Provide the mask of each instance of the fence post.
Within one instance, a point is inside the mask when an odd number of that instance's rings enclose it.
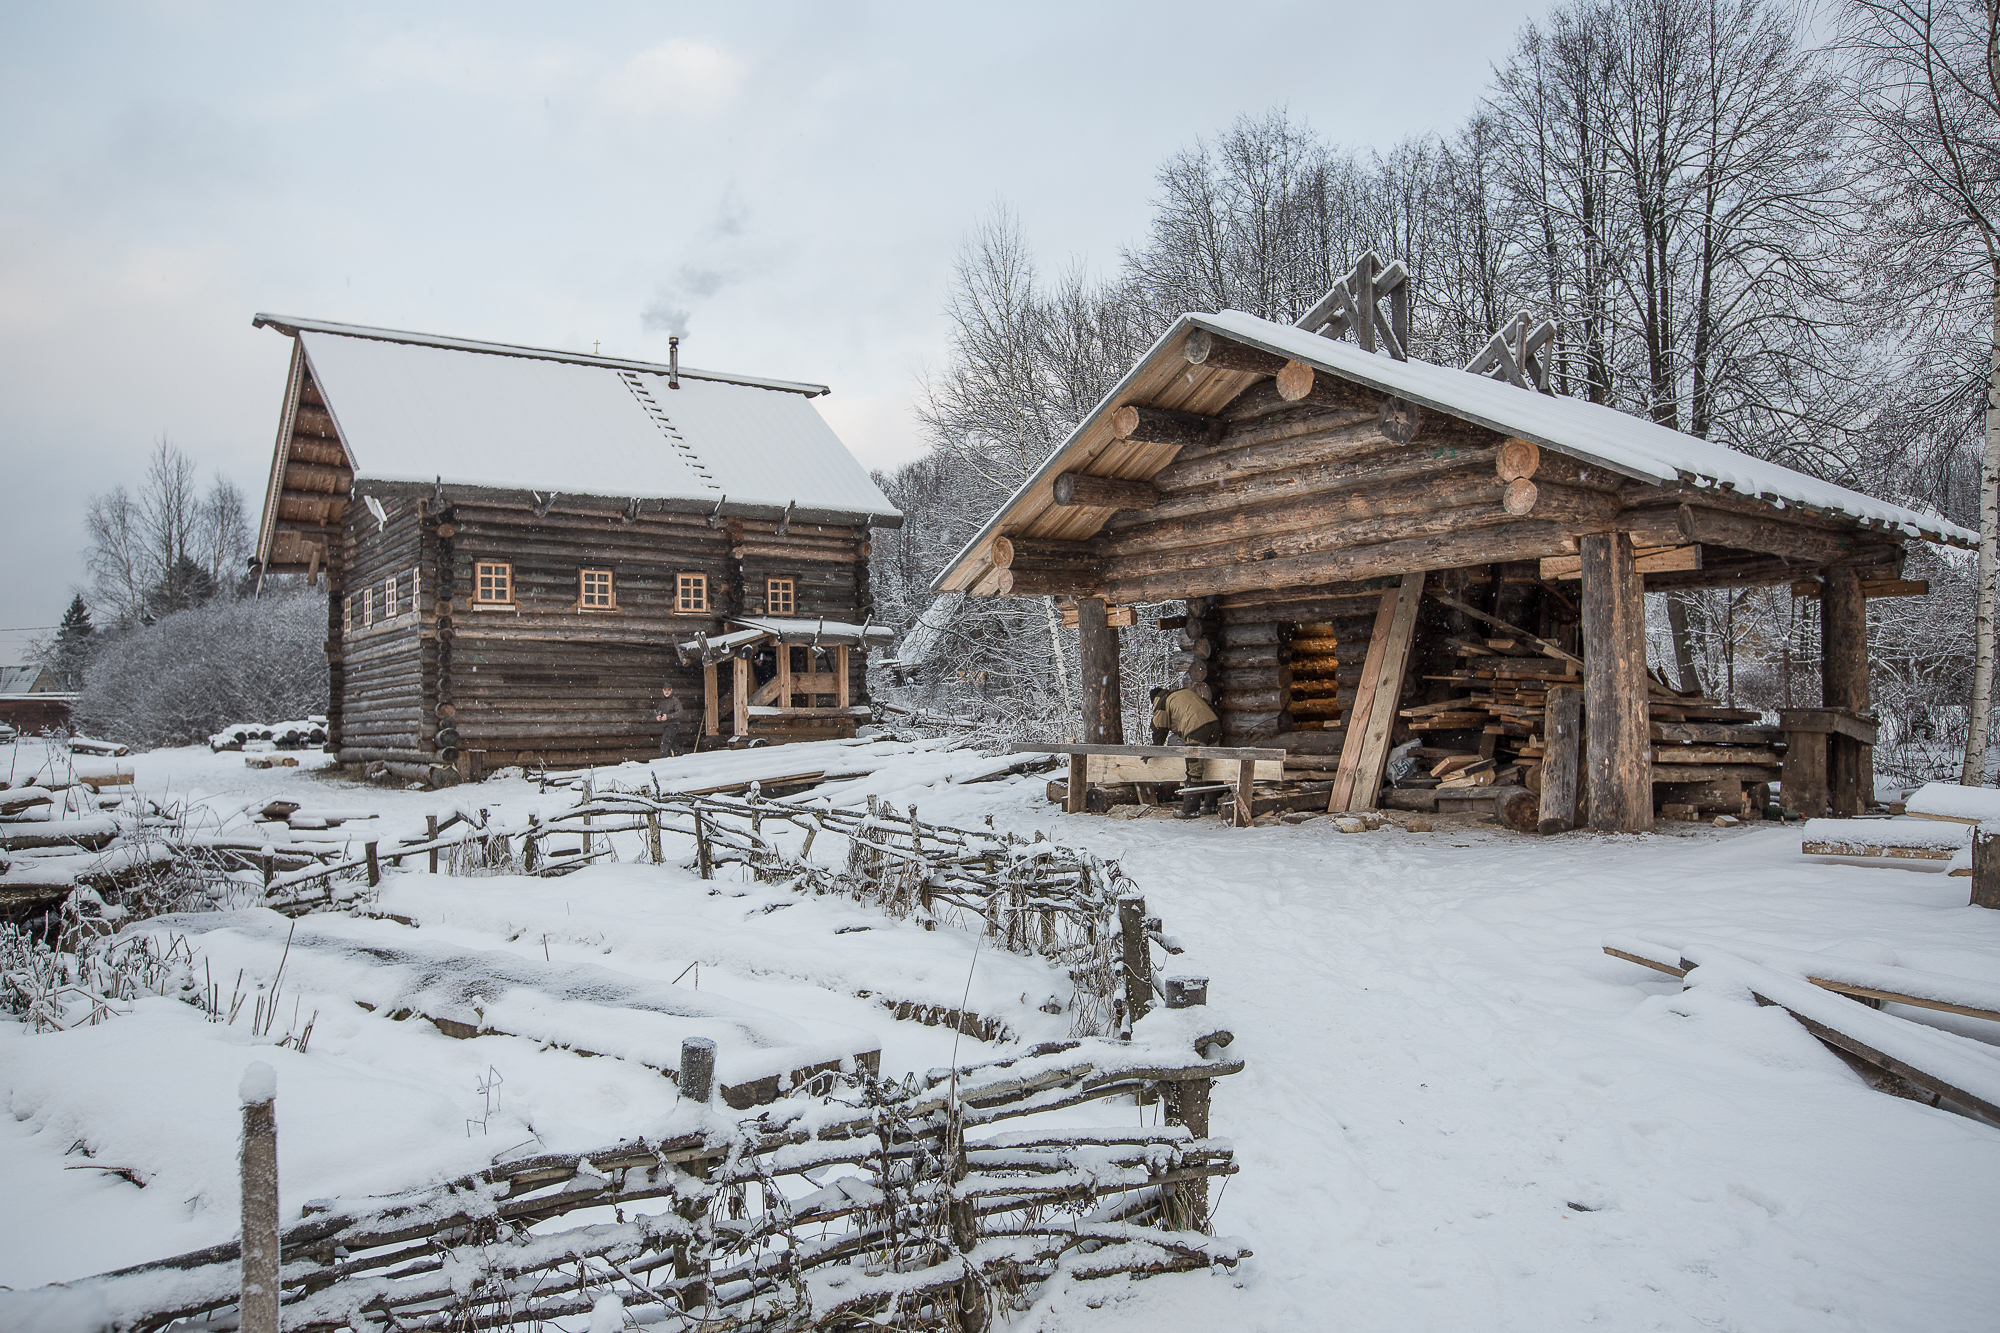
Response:
[[[1972,839],[1972,888],[1970,905],[1991,909],[2000,909],[2000,824],[1981,824],[1974,827]]]
[[[681,1051],[681,1063],[678,1075],[678,1088],[683,1098],[704,1104],[711,1100],[717,1048],[715,1040],[702,1037],[690,1037],[683,1040]]]
[[[435,844],[438,834],[438,817],[434,814],[430,814],[426,816],[427,834],[427,840]],[[439,850],[433,845],[428,854],[428,868],[430,873],[436,874],[439,867]]]
[[[525,874],[533,874],[537,868],[539,854],[538,835],[540,820],[538,814],[530,814],[529,819],[529,830],[524,836],[523,868]]]
[[[649,809],[646,815],[647,845],[652,862],[657,865],[663,862],[662,840],[659,813],[657,809]]]
[[[982,1333],[989,1325],[989,1312],[983,1283],[971,1259],[978,1243],[978,1214],[975,1200],[953,1198],[946,1207],[952,1244],[965,1259],[970,1272],[958,1286],[956,1297],[956,1327],[966,1333]],[[949,1178],[954,1187],[970,1173],[964,1143],[961,1108],[955,1103],[950,1109],[946,1130],[947,1142],[945,1146],[950,1159]]]
[[[1122,938],[1123,965],[1125,977],[1125,1027],[1128,1032],[1150,1007],[1152,993],[1150,947],[1145,931],[1145,901],[1143,895],[1131,893],[1120,896],[1117,901]]]
[[[370,841],[364,845],[368,886],[372,888],[380,885],[380,867],[378,855],[378,842]]]
[[[242,1228],[239,1333],[279,1333],[280,1260],[275,1108],[275,1073],[268,1063],[254,1062],[246,1070],[239,1088],[242,1122],[240,1161]]]
[[[1194,1140],[1206,1139],[1209,1134],[1212,1079],[1189,1079],[1168,1084],[1167,1122],[1187,1127]],[[1208,1225],[1209,1183],[1206,1177],[1179,1183],[1172,1191],[1188,1229],[1205,1231]],[[1208,977],[1179,975],[1164,978],[1163,989],[1167,1009],[1180,1009],[1206,1006]]]
[[[590,830],[593,819],[587,808],[589,804],[594,798],[594,785],[591,778],[587,773],[582,790],[586,810],[582,818],[583,828],[581,835],[581,852],[587,855],[593,850],[593,838]]]
[[[712,862],[707,838],[706,823],[698,806],[692,806],[691,811],[694,821],[699,877],[704,880],[712,879]]]
[[[275,869],[274,855],[267,850],[259,856],[259,863],[264,889],[268,892],[274,879]]]

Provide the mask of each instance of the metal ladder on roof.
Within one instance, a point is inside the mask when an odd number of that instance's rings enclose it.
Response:
[[[659,405],[640,375],[630,370],[619,370],[618,373],[641,407],[655,422],[668,442],[709,489],[719,491],[719,487],[701,459],[684,439],[669,417]]]

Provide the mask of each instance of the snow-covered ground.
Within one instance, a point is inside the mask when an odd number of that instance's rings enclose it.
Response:
[[[1257,1251],[1237,1275],[1086,1284],[1019,1322],[1023,1328],[1157,1328],[1934,1330],[1992,1328],[2000,1284],[1987,1239],[2000,1200],[2000,1130],[1871,1089],[1784,1014],[1713,987],[1693,988],[1600,952],[1608,931],[1687,931],[2000,982],[2000,915],[1966,907],[1967,883],[1930,866],[1837,864],[1799,856],[1797,829],[1691,827],[1648,837],[1525,838],[1469,823],[1341,835],[1325,820],[1247,830],[1169,820],[1066,816],[1047,805],[1040,775],[966,784],[997,766],[971,752],[877,745],[790,747],[784,770],[850,773],[813,794],[855,804],[872,791],[941,823],[1041,830],[1120,860],[1188,951],[1176,968],[1207,973],[1249,1068],[1215,1089],[1214,1132],[1235,1139],[1242,1172],[1221,1190],[1216,1227]],[[224,1239],[234,1227],[235,1083],[252,1057],[276,1064],[287,1214],[313,1196],[389,1190],[468,1169],[527,1140],[573,1149],[640,1132],[672,1110],[672,1087],[646,1068],[501,1036],[467,1042],[324,1001],[307,1054],[270,1046],[314,1009],[313,987],[336,988],[339,957],[314,951],[267,1040],[160,999],[102,1026],[66,1034],[0,1033],[0,1198],[0,1283],[19,1287],[78,1276]],[[801,1045],[878,1038],[885,1072],[922,1068],[998,1048],[888,1017],[883,997],[956,1001],[973,971],[973,1000],[1040,1037],[1032,962],[989,951],[831,900],[765,912],[767,889],[720,897],[675,869],[622,864],[549,881],[391,877],[379,908],[411,922],[323,917],[324,930],[359,940],[501,949],[516,961],[603,969],[662,988],[698,959],[702,997]],[[302,770],[247,771],[241,755],[185,750],[136,756],[141,789],[236,810],[278,795],[305,806],[377,813],[385,844],[439,810],[544,799],[519,778],[434,794],[354,787]],[[715,786],[762,758],[723,754],[654,764],[663,786]],[[271,942],[249,917],[214,950],[250,970]],[[2000,1041],[1981,1021],[1901,1011],[1983,1040]],[[96,1166],[126,1166],[150,1181],[143,1189]],[[567,1021],[547,1005],[522,1023]]]

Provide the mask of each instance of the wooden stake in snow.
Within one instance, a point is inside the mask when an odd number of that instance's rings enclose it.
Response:
[[[1165,1083],[1168,1123],[1184,1125],[1195,1139],[1205,1139],[1209,1133],[1212,1079],[1190,1079]],[[1176,1221],[1189,1229],[1206,1230],[1209,1204],[1208,1180],[1203,1177],[1172,1187],[1183,1216]],[[1170,1010],[1206,1006],[1208,983],[1207,977],[1182,975],[1164,978],[1163,987],[1166,1007]]]
[[[1126,1006],[1125,1025],[1128,1029],[1149,1009],[1152,990],[1150,948],[1145,929],[1145,900],[1141,894],[1126,894],[1117,899],[1122,938]]]
[[[683,1039],[677,1085],[682,1096],[689,1100],[705,1104],[711,1100],[717,1045],[712,1038],[690,1037]]]
[[[240,1333],[279,1333],[279,1215],[275,1113],[275,1073],[269,1064],[255,1061],[246,1070],[239,1089],[242,1111],[240,1159],[242,1214]]]

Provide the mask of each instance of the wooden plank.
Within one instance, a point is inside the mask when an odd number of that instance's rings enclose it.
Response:
[[[1200,761],[1200,780],[1205,781],[1234,781],[1238,775],[1237,767],[1240,763],[1249,762],[1254,764],[1254,776],[1256,780],[1274,782],[1283,781],[1287,765],[1283,760],[1231,759],[1208,758]]]
[[[837,705],[846,708],[852,706],[849,647],[845,645],[838,645],[835,649],[836,678],[837,684],[835,695]]]
[[[1663,547],[1635,548],[1633,561],[1640,575],[1702,569],[1702,548],[1697,544]],[[1581,577],[1582,555],[1545,557],[1540,562],[1540,578],[1547,580],[1575,580]]]
[[[703,718],[704,734],[711,736],[719,735],[719,694],[716,664],[708,661],[703,667],[703,687],[704,695]]]
[[[1232,822],[1235,827],[1250,827],[1254,821],[1253,803],[1253,790],[1255,778],[1255,762],[1250,760],[1240,760],[1237,765],[1236,786]]]
[[[1580,539],[1583,566],[1581,596],[1583,619],[1586,728],[1588,732],[1590,824],[1601,831],[1642,832],[1654,828],[1648,732],[1644,586],[1633,564],[1630,536],[1622,532],[1588,534]]]
[[[1145,757],[1178,757],[1188,759],[1242,759],[1283,761],[1289,752],[1281,748],[1260,747],[1113,745],[1033,742],[1014,742],[1009,748],[1010,753],[1131,755]]]
[[[1872,988],[1820,977],[1806,976],[1805,980],[1818,987],[1836,993],[2000,1022],[2000,1011],[1952,1003],[1892,990]],[[1602,947],[1605,954],[1636,963],[1667,975],[1682,979],[1689,969],[1670,965],[1607,945]]]
[[[1391,738],[1426,577],[1422,571],[1405,575],[1395,601],[1385,649],[1374,686],[1374,697],[1364,729],[1363,743],[1351,780],[1352,787],[1347,808],[1350,812],[1376,809]]]
[[[1119,783],[1178,783],[1187,780],[1188,761],[1178,757],[1152,757],[1113,755],[1083,755],[1087,762],[1087,779],[1094,784]]]
[[[1853,857],[1874,857],[1892,859],[1949,860],[1956,854],[1956,849],[1918,845],[1914,846],[1872,841],[1863,836],[1850,841],[1802,841],[1801,854]]]
[[[1550,687],[1544,713],[1544,758],[1542,767],[1538,830],[1545,835],[1573,829],[1577,815],[1581,767],[1582,691],[1574,686],[1558,685]]]
[[[1087,810],[1088,776],[1088,756],[1081,754],[1072,754],[1069,759],[1069,769],[1065,800],[1066,813],[1082,813]]]
[[[1355,701],[1346,718],[1346,733],[1327,808],[1330,813],[1345,812],[1352,797],[1364,742],[1363,733],[1374,705],[1375,687],[1380,675],[1395,611],[1396,598],[1384,595],[1379,600],[1377,613],[1357,688]]]
[[[1930,592],[1930,586],[1927,580],[1886,579],[1882,580],[1862,580],[1862,590],[1864,597],[1872,599],[1890,597],[1923,596]],[[1818,600],[1821,595],[1821,586],[1816,582],[1799,582],[1792,585],[1792,593],[1795,598]]]
[[[1779,711],[1780,729],[1787,733],[1839,734],[1849,736],[1868,745],[1876,744],[1878,736],[1878,723],[1872,716],[1837,708],[1787,709]]]
[[[1990,832],[1982,828],[1975,828],[1972,834],[1971,849],[1972,886],[1969,905],[1987,909],[2000,909],[2000,832]]]

